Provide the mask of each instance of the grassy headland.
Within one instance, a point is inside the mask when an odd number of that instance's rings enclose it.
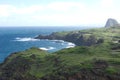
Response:
[[[47,52],[34,47],[27,50],[11,54],[0,66],[0,80],[120,80],[120,32],[120,27],[113,27],[109,28],[105,28],[95,29],[76,31],[68,32],[57,32],[50,35],[44,36],[41,35],[35,38],[48,39],[58,39],[72,42],[79,46],[77,46],[73,48],[64,49],[50,54]]]

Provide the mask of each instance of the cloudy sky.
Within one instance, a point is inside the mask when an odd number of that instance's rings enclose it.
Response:
[[[114,18],[120,21],[120,9],[119,11],[120,5],[120,0],[0,0],[0,26],[73,26],[86,25],[84,26],[95,25],[104,26],[105,23],[108,18]]]

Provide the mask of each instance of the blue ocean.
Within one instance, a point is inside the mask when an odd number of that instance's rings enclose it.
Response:
[[[58,50],[60,50],[64,48],[67,48],[71,46],[74,46],[74,44],[68,42],[60,41],[59,42],[56,40],[40,40],[34,39],[34,37],[40,34],[45,35],[47,35],[53,32],[68,31],[77,30],[86,29],[86,27],[0,27],[0,62],[3,62],[5,58],[11,54],[11,53],[15,52],[22,51],[31,47],[37,47],[41,49],[45,50],[49,52],[54,52]]]

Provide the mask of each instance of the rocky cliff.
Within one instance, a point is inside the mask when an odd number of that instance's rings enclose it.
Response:
[[[55,32],[57,33],[53,33],[49,35],[43,36],[44,35],[40,35],[34,38],[38,39],[43,39],[56,40],[57,39],[58,40],[62,40],[75,43],[77,46],[89,46],[101,43],[104,41],[102,38],[97,39],[95,36],[90,33],[86,32],[75,31],[73,32],[69,32],[64,34],[61,32],[62,33]]]
[[[118,22],[117,21],[117,20],[110,18],[107,20],[105,27],[107,28],[110,27],[120,26]]]

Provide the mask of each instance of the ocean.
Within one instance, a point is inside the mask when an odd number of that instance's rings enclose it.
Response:
[[[69,42],[65,42],[61,40],[62,41],[52,40],[42,40],[34,39],[34,37],[40,34],[45,35],[51,34],[53,32],[67,31],[78,30],[85,29],[88,27],[0,27],[0,62],[3,62],[5,58],[11,54],[12,53],[22,51],[29,48],[33,47],[37,47],[41,49],[45,50],[51,53],[52,52],[54,52],[62,49],[65,48],[73,47],[75,45]]]

